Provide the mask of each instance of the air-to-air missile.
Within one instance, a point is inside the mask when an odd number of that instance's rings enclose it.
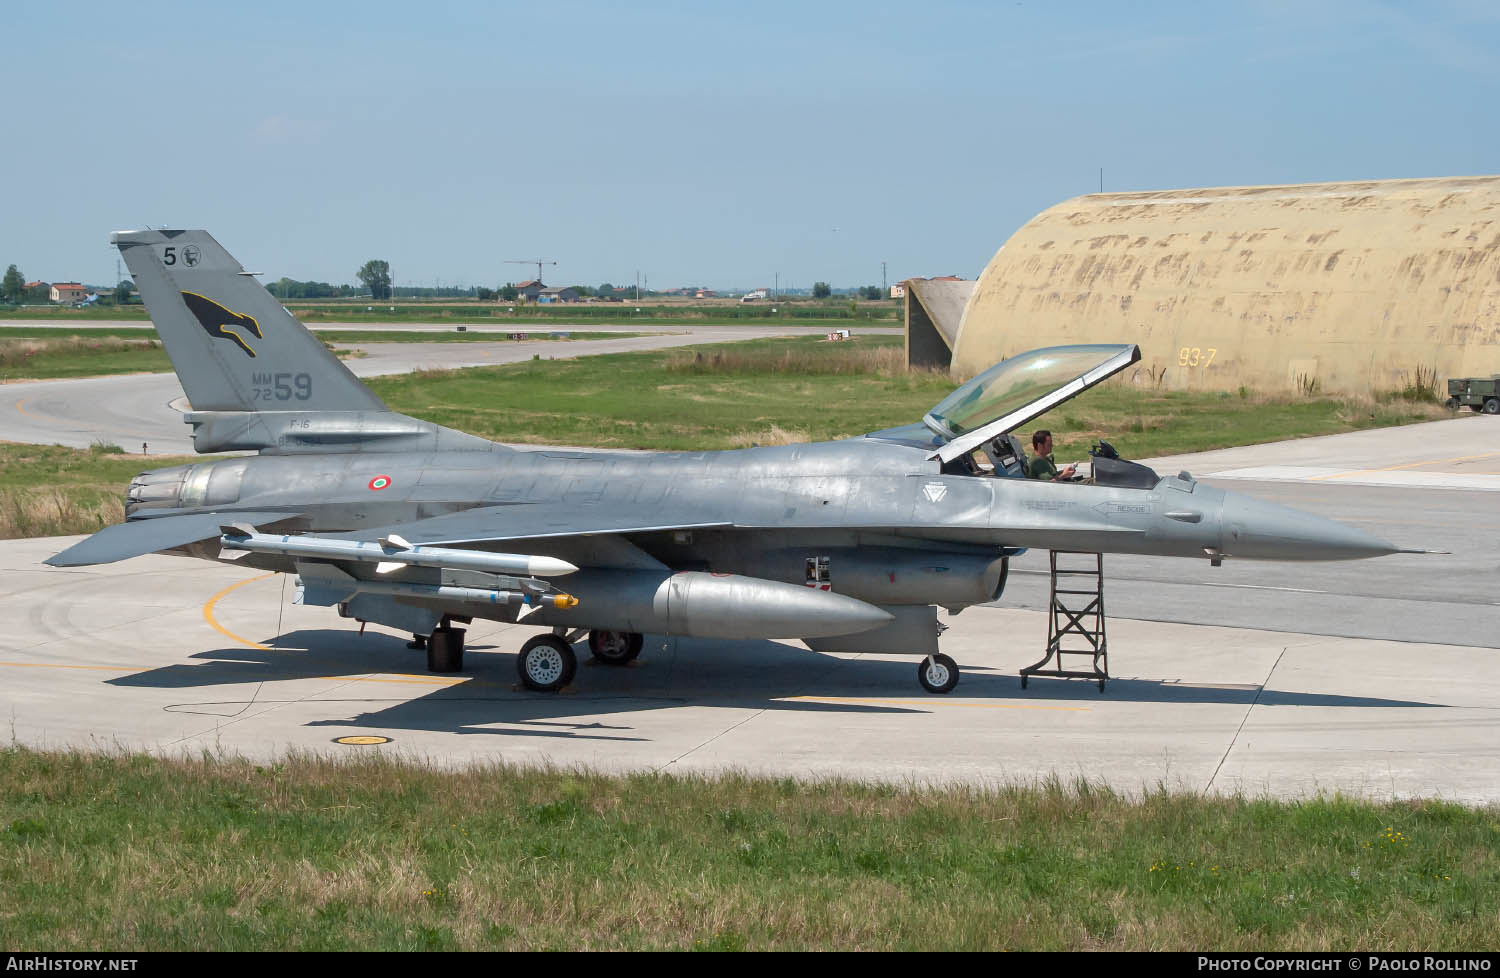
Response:
[[[249,552],[377,564],[376,573],[386,573],[407,566],[521,575],[533,577],[558,577],[576,572],[579,568],[572,563],[552,557],[411,545],[398,535],[390,535],[375,541],[324,538],[306,535],[263,534],[246,525],[227,524],[219,541],[222,548]]]
[[[490,588],[452,584],[360,579],[332,564],[298,561],[296,565],[298,576],[296,604],[332,606],[347,602],[358,594],[377,594],[447,604],[513,606],[519,611],[518,619],[543,608],[566,609],[576,607],[580,601],[573,595],[557,591],[545,582],[536,579],[499,577]]]

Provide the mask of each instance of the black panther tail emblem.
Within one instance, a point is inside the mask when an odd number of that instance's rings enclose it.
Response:
[[[256,320],[251,316],[235,313],[214,301],[196,293],[182,291],[181,296],[204,330],[212,337],[230,339],[251,358],[257,355],[240,334],[229,327],[237,327],[259,339],[263,339],[263,334]]]

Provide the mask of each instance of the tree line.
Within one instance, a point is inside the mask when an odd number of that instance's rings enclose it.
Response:
[[[31,304],[50,302],[51,283],[39,282],[28,289],[25,278],[15,263],[9,265],[0,282],[0,301],[9,304]],[[136,301],[134,284],[128,279],[122,279],[113,290],[99,290],[100,295],[107,301],[111,299],[118,304]]]
[[[371,259],[355,273],[360,285],[330,283],[312,280],[300,281],[285,277],[266,284],[267,290],[281,301],[368,296],[375,300],[384,301],[393,298],[394,289],[388,260]],[[451,287],[446,288],[411,286],[400,289],[404,298],[450,298],[473,297],[483,301],[517,301],[521,293],[514,282],[493,289],[479,286],[465,288]],[[0,301],[11,304],[50,301],[50,285],[42,282],[28,291],[24,275],[11,263],[0,282]],[[632,298],[635,293],[631,286],[616,286],[606,281],[595,287],[580,285],[570,285],[581,297]],[[135,287],[128,278],[115,286],[112,297],[117,304],[125,304],[135,299]],[[857,291],[861,299],[879,299],[884,296],[879,286],[861,286]],[[819,281],[812,287],[813,298],[828,298],[832,291],[828,283]],[[641,296],[658,296],[658,292],[642,289]]]

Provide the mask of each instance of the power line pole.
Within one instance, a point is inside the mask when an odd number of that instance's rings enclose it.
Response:
[[[882,297],[886,297],[888,294],[887,279],[887,262],[882,260]]]

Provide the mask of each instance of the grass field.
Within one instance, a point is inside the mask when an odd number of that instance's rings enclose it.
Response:
[[[124,519],[123,500],[130,479],[143,470],[202,460],[206,457],[176,458],[122,454],[116,446],[97,445],[91,450],[0,442],[0,539],[89,533]]]
[[[22,379],[66,378],[150,371],[170,370],[170,362],[160,342],[151,335],[126,330],[98,331],[107,334],[91,336],[59,335],[57,330],[40,330],[36,332],[53,334],[34,338],[17,335],[8,330],[0,329],[0,382]]]
[[[719,325],[783,323],[818,327],[849,326],[858,322],[898,326],[904,321],[904,303],[859,301],[852,308],[847,300],[736,304],[732,303],[697,304],[650,302],[528,306],[520,303],[406,302],[375,304],[368,301],[291,301],[286,304],[304,323],[314,326],[319,322],[361,323],[440,322],[481,322],[521,326],[528,324],[574,323],[670,325],[676,323]],[[131,306],[75,309],[58,307],[0,308],[0,319],[14,321],[70,321],[147,320],[145,306]]]
[[[712,449],[846,437],[917,421],[955,385],[945,374],[905,369],[900,337],[863,336],[852,343],[830,344],[818,338],[770,339],[678,350],[421,373],[372,379],[371,386],[397,411],[504,441],[654,449]],[[1311,398],[1160,391],[1107,382],[1037,422],[1055,431],[1058,459],[1079,458],[1102,435],[1128,457],[1181,453],[1447,417],[1439,406],[1396,399],[1384,402],[1328,397]]]
[[[622,448],[700,450],[835,439],[914,422],[953,388],[953,380],[940,373],[905,369],[899,337],[867,337],[835,345],[816,338],[781,339],[447,371],[432,371],[370,379],[370,386],[399,412],[502,441]],[[1091,442],[1103,436],[1130,458],[1174,454],[1446,417],[1440,406],[1395,399],[1389,401],[1175,392],[1133,388],[1122,382],[1106,384],[1065,405],[1036,424],[1055,430],[1058,461],[1083,458]],[[143,468],[177,464],[177,460],[144,459],[54,447],[0,445],[0,538],[88,532],[121,519],[121,499],[129,478]],[[98,357],[165,356],[159,349],[122,353],[98,352]]]
[[[66,331],[46,328],[0,327],[0,383],[18,380],[57,379],[172,370],[168,356],[153,332],[126,328],[75,329]],[[505,334],[447,331],[443,332],[335,330],[314,333],[340,356],[354,355],[350,347],[374,343],[463,342],[508,342]],[[528,332],[528,340],[564,342],[591,339],[616,339],[641,335],[637,333],[588,332],[570,331],[566,337],[554,337],[549,330]]]
[[[294,758],[270,767],[237,760],[168,761],[141,755],[59,754],[0,749],[0,947],[53,949],[907,949],[1495,949],[1500,940],[1500,812],[1435,802],[1374,804],[1334,798],[1298,803],[1151,793],[1136,801],[1088,785],[933,790],[740,778],[622,777],[484,766],[450,773],[370,756],[353,762]]]

